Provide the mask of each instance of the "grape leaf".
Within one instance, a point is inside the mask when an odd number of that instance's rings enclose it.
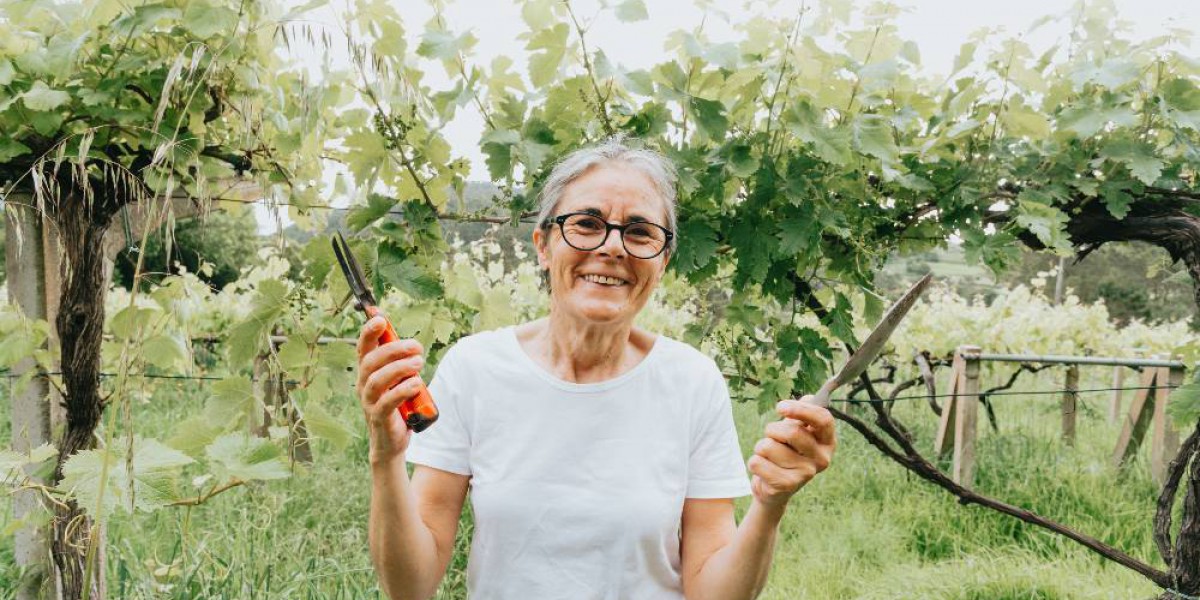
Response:
[[[1156,155],[1154,147],[1147,143],[1123,139],[1119,139],[1106,144],[1101,150],[1101,154],[1112,160],[1125,164],[1133,176],[1147,185],[1153,185],[1160,175],[1166,163]]]
[[[1125,186],[1111,182],[1105,182],[1101,187],[1104,202],[1106,207],[1115,219],[1123,219],[1130,212],[1130,206],[1135,200],[1133,196],[1125,190]]]
[[[255,393],[253,382],[247,377],[230,377],[214,383],[211,387],[213,394],[205,404],[204,415],[208,423],[212,426],[227,429],[245,424],[252,429],[261,425],[263,408]]]
[[[850,152],[848,135],[832,136],[832,131],[824,125],[824,120],[821,112],[804,99],[789,105],[782,115],[782,119],[791,133],[805,143],[813,144],[818,155],[825,161],[840,165],[848,162]],[[840,133],[846,133],[843,129]]]
[[[536,88],[547,86],[556,76],[566,51],[566,47],[569,30],[565,23],[559,23],[551,27],[539,30],[531,37],[525,49],[536,52],[529,57],[529,74],[532,85]]]
[[[689,111],[694,117],[698,129],[709,138],[713,140],[721,140],[728,128],[728,120],[726,116],[724,107],[720,102],[692,96],[688,104]]]
[[[63,465],[62,487],[69,491],[83,509],[95,517],[107,515],[120,506],[130,513],[134,510],[150,511],[166,505],[179,497],[177,486],[180,467],[194,462],[192,458],[155,440],[135,437],[131,482],[125,458],[125,444],[116,444],[106,449],[84,450],[70,457]]]
[[[64,91],[49,88],[45,82],[37,80],[30,89],[21,96],[26,107],[34,111],[51,111],[70,101],[70,94]]]
[[[1200,382],[1194,382],[1180,386],[1170,393],[1167,412],[1173,419],[1177,427],[1183,430],[1188,430],[1196,426],[1197,421],[1200,420]]]
[[[1046,246],[1053,249],[1065,249],[1071,247],[1066,231],[1066,225],[1069,219],[1067,215],[1057,208],[1049,205],[1044,199],[1045,195],[1034,190],[1026,189],[1018,195],[1017,224],[1027,229],[1037,237]]]
[[[25,470],[27,466],[37,465],[57,456],[58,450],[53,445],[46,443],[25,453],[21,453],[8,450],[0,450],[0,484],[9,485],[18,484],[25,476]]]
[[[384,253],[381,246],[380,262],[377,266],[377,271],[384,281],[417,299],[425,299],[439,297],[443,292],[442,286],[437,276],[427,270],[413,257],[398,258],[391,253]]]
[[[171,437],[166,440],[166,444],[194,458],[201,458],[204,454],[204,449],[221,434],[224,432],[224,427],[211,424],[206,416],[193,416],[180,421],[175,427]]]
[[[0,85],[8,86],[12,82],[15,75],[15,71],[11,62],[7,59],[0,59]]]
[[[316,402],[308,402],[303,405],[301,412],[305,426],[312,436],[329,441],[338,450],[343,450],[355,435],[352,429],[330,414]]]
[[[856,116],[853,122],[853,138],[855,147],[863,153],[877,157],[886,164],[897,161],[899,151],[895,141],[891,124],[887,118],[880,115],[870,114],[861,114]]]
[[[147,363],[164,370],[168,370],[174,367],[183,367],[190,363],[184,341],[175,335],[162,333],[151,336],[142,342],[141,353]]]
[[[644,20],[648,18],[648,13],[643,0],[625,0],[615,7],[615,14],[618,19],[623,22],[632,22]]]
[[[434,28],[425,31],[420,44],[417,50],[417,54],[424,57],[444,61],[454,60],[460,52],[468,52],[478,41],[476,37],[469,32],[456,36],[451,31]]]
[[[229,433],[221,436],[206,448],[206,455],[211,462],[214,472],[221,479],[235,478],[247,481],[254,480],[270,480],[286,478],[291,474],[285,454],[281,448],[269,439],[253,437],[243,433]]]
[[[380,194],[372,193],[367,195],[367,204],[363,206],[355,206],[347,213],[346,226],[352,231],[357,231],[363,229],[372,223],[388,214],[396,204],[395,199]]]
[[[682,222],[679,227],[678,245],[674,254],[671,258],[670,263],[679,273],[685,275],[703,268],[712,260],[719,245],[717,232],[706,222],[697,218]]]
[[[1110,123],[1119,127],[1133,126],[1137,121],[1135,113],[1126,106],[1105,106],[1084,105],[1067,108],[1058,115],[1057,120],[1059,127],[1074,132],[1081,138],[1087,138],[1091,137],[1099,132]]]

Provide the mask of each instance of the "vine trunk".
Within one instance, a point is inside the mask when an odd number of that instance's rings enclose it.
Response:
[[[65,426],[58,444],[59,454],[54,476],[55,485],[62,480],[64,463],[73,454],[96,447],[95,433],[105,406],[100,387],[100,362],[108,272],[105,266],[103,241],[113,213],[106,207],[95,202],[88,190],[75,190],[62,196],[48,209],[59,232],[63,255],[61,277],[62,285],[59,309],[55,324],[60,342]],[[53,528],[52,550],[55,584],[61,599],[105,598],[103,538],[97,525],[75,501],[56,507]]]

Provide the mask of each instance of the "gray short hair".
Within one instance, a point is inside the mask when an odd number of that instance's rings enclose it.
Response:
[[[539,210],[535,226],[542,227],[555,210],[567,186],[594,167],[616,163],[628,165],[648,177],[665,203],[667,222],[665,226],[673,232],[677,230],[676,203],[676,187],[677,173],[674,164],[659,152],[642,147],[638,144],[629,142],[630,138],[619,135],[610,138],[596,145],[575,150],[561,159],[554,167],[544,183],[539,195]],[[672,252],[676,247],[677,234],[669,243],[667,251]]]

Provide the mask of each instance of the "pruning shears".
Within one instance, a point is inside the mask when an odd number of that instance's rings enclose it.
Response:
[[[341,233],[337,232],[332,241],[334,252],[348,283],[357,308],[365,313],[368,319],[382,315],[375,298],[358,263]],[[422,384],[416,396],[400,404],[397,409],[406,425],[415,432],[422,432],[436,421],[439,414],[436,406],[427,388]],[[379,338],[379,344],[386,344],[400,339],[391,323],[384,317],[385,329]]]

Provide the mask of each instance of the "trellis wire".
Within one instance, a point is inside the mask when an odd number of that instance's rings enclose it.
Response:
[[[1181,386],[1169,385],[1161,386],[1141,386],[1074,389],[1015,391],[1001,391],[989,393],[986,397],[1001,396],[1034,395],[1058,395],[1070,392],[1078,394],[1112,391],[1167,389],[1175,389]],[[879,400],[845,398],[831,399],[832,402],[855,404],[868,404],[876,402],[888,402],[904,400],[925,400],[929,398],[946,398],[963,396],[966,394],[937,394],[932,396],[922,395],[898,396],[894,398],[883,398]],[[188,375],[135,373],[126,376],[133,378],[165,379],[207,381],[221,381],[228,377]],[[22,377],[5,370],[0,370],[0,377],[11,379]],[[62,375],[62,372],[38,372],[34,376],[53,376]],[[116,373],[100,373],[100,377],[118,377]],[[288,381],[284,383],[299,383],[294,381]],[[974,394],[981,397],[985,394]]]
[[[1170,385],[1161,386],[1142,386],[1075,389],[1064,389],[1040,391],[998,391],[985,394],[984,393],[972,394],[976,396],[985,396],[989,398],[994,396],[1017,395],[1060,395],[1064,393],[1077,393],[1075,394],[1094,392],[1136,390],[1175,389],[1182,386]],[[857,403],[890,402],[894,400],[911,400],[935,398],[945,398],[966,396],[966,394],[943,394],[929,395],[924,395],[899,396],[895,398],[882,398],[878,400],[866,399],[835,399],[830,402]]]

